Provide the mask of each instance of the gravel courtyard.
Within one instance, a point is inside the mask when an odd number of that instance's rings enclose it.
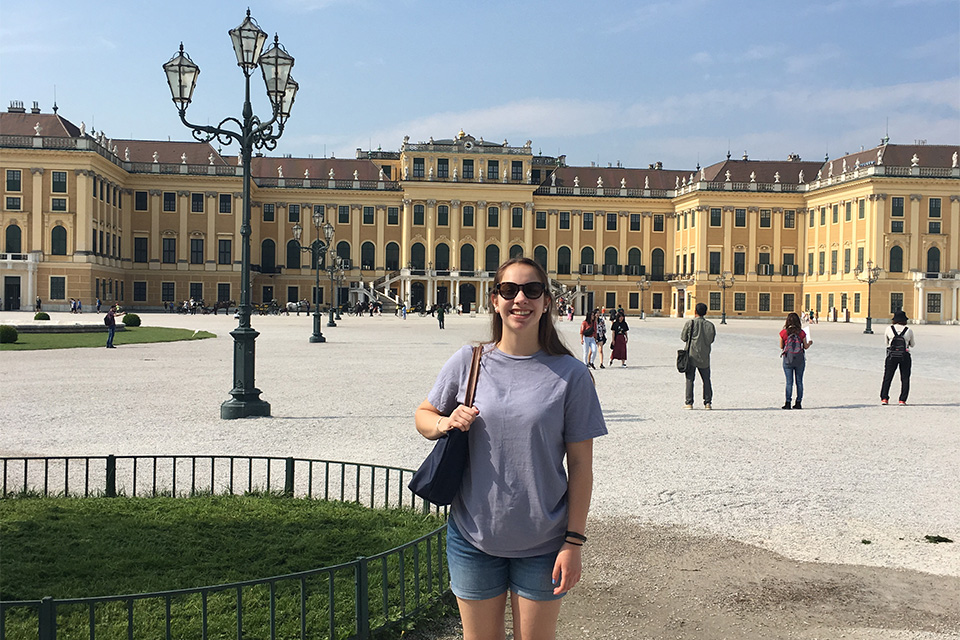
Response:
[[[777,337],[782,322],[732,319],[726,326],[711,316],[719,331],[713,354],[714,411],[683,411],[683,379],[673,366],[682,319],[630,319],[629,365],[593,372],[610,433],[597,441],[591,530],[600,544],[587,553],[583,588],[573,591],[561,617],[561,638],[833,638],[947,638],[960,633],[960,326],[917,326],[910,405],[880,407],[884,323],[865,336],[862,324],[814,324],[805,377],[804,411],[785,411]],[[233,316],[143,314],[143,324],[214,331],[217,339],[165,344],[126,345],[118,333],[118,348],[0,353],[0,455],[211,454],[298,456],[415,467],[432,446],[414,432],[412,416],[443,363],[460,345],[487,335],[489,318],[448,315],[443,332],[432,317],[343,317],[336,328],[323,327],[326,344],[310,344],[311,317],[257,316],[257,384],[272,407],[272,418],[221,421],[218,411],[231,386]],[[845,591],[835,577],[816,573],[840,564],[862,589]],[[819,598],[787,597],[795,579],[818,585]],[[872,601],[870,613],[833,616],[826,609]],[[54,313],[52,323],[99,322],[99,315]],[[569,345],[579,354],[578,322],[558,324]],[[0,313],[0,325],[29,322],[29,313]],[[955,544],[928,544],[926,535],[950,537]],[[430,637],[458,637],[446,631]]]

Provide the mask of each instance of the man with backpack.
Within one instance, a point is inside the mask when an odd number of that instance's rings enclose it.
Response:
[[[914,333],[907,325],[908,319],[906,314],[903,310],[899,310],[893,315],[892,323],[885,332],[886,346],[886,353],[883,380],[880,393],[881,405],[889,405],[889,391],[895,372],[899,369],[900,373],[901,387],[898,404],[905,407],[910,388],[910,377],[912,361],[909,349],[914,346]]]

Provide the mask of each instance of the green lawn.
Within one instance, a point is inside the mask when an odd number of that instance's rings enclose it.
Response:
[[[334,565],[385,551],[420,537],[441,525],[443,520],[406,509],[372,510],[356,504],[266,496],[206,496],[186,498],[0,498],[0,536],[4,547],[0,559],[0,600],[18,600],[126,594],[187,588],[268,577]],[[335,574],[276,582],[272,596],[268,585],[245,587],[242,594],[243,630],[255,637],[270,627],[270,597],[275,601],[274,619],[286,637],[299,636],[301,605],[306,607],[310,637],[325,637],[331,615],[329,605],[332,590],[338,638],[351,633],[354,616],[354,570],[350,568]],[[391,585],[387,613],[395,616],[404,597],[408,608],[427,595],[426,546],[370,568],[371,619],[384,620],[383,584]],[[153,637],[163,633],[165,608],[169,606],[175,637],[199,637],[204,599],[199,593],[173,597],[169,605],[161,598],[137,600],[133,606],[136,637]],[[206,602],[209,637],[236,634],[237,589],[208,592]],[[127,603],[115,602],[95,606],[96,637],[126,637]],[[89,637],[90,611],[86,605],[58,607],[58,639]],[[7,638],[36,635],[36,614],[25,609],[6,613]],[[435,571],[437,564],[435,543],[430,553]],[[420,575],[414,578],[415,555],[419,559]]]
[[[107,336],[106,332],[100,333],[24,333],[20,332],[18,336],[17,342],[0,344],[0,351],[80,348],[105,346]],[[159,327],[136,327],[115,333],[114,345],[119,347],[130,344],[166,342],[203,339],[217,336],[205,331],[195,331],[186,329]]]

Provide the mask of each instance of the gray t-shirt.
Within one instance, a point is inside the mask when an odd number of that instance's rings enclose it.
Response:
[[[531,356],[511,356],[485,344],[474,405],[480,411],[469,432],[470,456],[459,493],[452,505],[452,516],[460,532],[469,542],[487,554],[503,557],[527,557],[555,551],[561,546],[567,526],[567,478],[563,463],[566,443],[584,441],[607,433],[596,389],[585,365],[572,356],[550,356],[541,351]],[[427,400],[447,416],[463,401],[472,354],[471,346],[464,346],[445,364]]]

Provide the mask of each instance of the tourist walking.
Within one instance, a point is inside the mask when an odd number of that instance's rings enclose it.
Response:
[[[705,318],[707,307],[705,303],[697,303],[695,307],[695,318],[687,321],[682,329],[680,337],[683,342],[690,341],[689,358],[689,364],[685,373],[685,409],[692,409],[694,400],[694,387],[695,375],[699,371],[703,390],[704,409],[712,409],[712,391],[710,364],[710,354],[716,334],[715,326]]]
[[[113,344],[114,337],[116,326],[116,322],[115,318],[118,308],[116,304],[111,306],[106,315],[104,321],[108,329],[108,335],[106,344],[106,348],[115,348]]]
[[[101,313],[101,305],[102,305],[101,301],[99,297],[97,297],[96,300],[96,309],[97,313]]]
[[[620,310],[617,314],[616,319],[611,326],[612,340],[611,347],[610,366],[613,366],[613,360],[622,360],[622,367],[626,367],[627,353],[627,334],[630,328],[625,320],[624,312]]]
[[[797,313],[789,313],[786,318],[785,324],[779,335],[783,370],[786,378],[785,394],[786,400],[781,409],[791,409],[794,381],[796,382],[796,402],[792,405],[792,409],[802,409],[803,389],[803,376],[805,368],[805,352],[812,344],[806,333],[801,327],[801,319]]]
[[[441,330],[445,328],[445,310],[442,304],[437,306],[437,316],[439,327]]]
[[[38,295],[35,300],[35,309],[36,313],[41,311],[42,303],[41,299]]]
[[[590,310],[581,324],[580,332],[581,342],[583,349],[583,362],[590,368],[596,369],[593,362],[597,353],[596,332],[596,312]]]
[[[883,380],[880,395],[882,405],[887,405],[889,401],[889,391],[895,373],[899,369],[901,386],[899,398],[899,405],[906,405],[910,389],[910,379],[912,364],[912,359],[909,349],[915,345],[914,332],[907,325],[908,319],[906,314],[903,310],[899,310],[893,315],[892,324],[885,330],[886,350]]]
[[[582,574],[581,553],[592,491],[593,440],[607,431],[592,378],[565,346],[553,324],[547,274],[534,260],[516,257],[499,266],[488,303],[493,307],[491,340],[484,344],[474,406],[462,405],[472,357],[472,346],[463,346],[443,367],[432,390],[415,413],[416,428],[424,437],[435,441],[455,428],[468,433],[470,457],[449,514],[446,544],[451,589],[457,598],[465,640],[504,638],[506,595],[510,590],[514,638],[554,639],[562,596],[578,583]]]
[[[607,340],[606,322],[603,314],[599,312],[595,312],[596,334],[595,338],[597,344],[599,365],[602,370],[604,367],[604,358],[603,347]]]

